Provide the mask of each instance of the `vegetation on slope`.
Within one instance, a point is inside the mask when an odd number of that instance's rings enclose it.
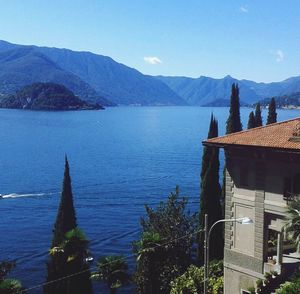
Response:
[[[73,92],[67,89],[65,86],[53,83],[36,83],[24,87],[20,90],[14,95],[5,96],[1,98],[0,105],[1,108],[27,109],[38,110],[69,110],[92,109],[99,109],[104,108],[98,104],[91,104],[86,102],[75,96]]]
[[[295,93],[288,95],[279,96],[273,97],[275,100],[276,106],[279,108],[288,108],[290,109],[295,108],[299,108],[300,106],[300,92],[295,92]],[[267,98],[260,101],[261,106],[266,107],[268,106],[272,98]]]

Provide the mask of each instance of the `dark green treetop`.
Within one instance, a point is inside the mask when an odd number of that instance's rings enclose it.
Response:
[[[65,234],[69,231],[77,227],[76,216],[73,202],[73,198],[70,175],[68,159],[65,156],[65,166],[63,184],[60,203],[54,227],[53,234],[52,247],[58,246],[64,239]]]
[[[251,129],[256,127],[256,125],[255,116],[253,111],[251,111],[249,115],[248,126],[247,124],[247,129]]]
[[[231,96],[230,101],[230,107],[229,116],[227,120],[226,129],[226,134],[228,134],[238,132],[242,130],[242,125],[240,115],[240,110],[239,93],[239,89],[238,84],[233,83],[232,86]]]
[[[277,121],[276,105],[275,98],[272,98],[269,104],[268,111],[267,124],[266,122],[267,126],[269,124],[276,123]]]
[[[208,162],[211,156],[212,150],[213,149],[204,147],[203,150],[201,170],[201,180],[203,180],[206,170],[207,170]],[[218,123],[213,114],[211,114],[210,125],[208,134],[207,139],[213,138],[218,136]]]
[[[261,109],[259,101],[256,105],[255,112],[255,126],[258,127],[262,126],[262,120]]]

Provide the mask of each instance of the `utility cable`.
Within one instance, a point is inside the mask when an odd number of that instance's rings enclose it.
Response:
[[[109,204],[107,205],[114,206],[124,206],[128,205],[139,206],[143,206],[148,205],[146,206],[158,205],[162,203],[164,201],[159,201],[161,202],[143,203],[129,203],[125,204],[115,203]],[[127,233],[124,233],[124,232],[115,236],[112,236],[113,239],[118,239],[124,236],[124,234],[127,235],[132,233],[136,233],[141,230],[137,229],[133,231],[127,231]],[[188,201],[187,205],[188,204],[200,204],[200,201]],[[14,258],[14,260],[19,261],[25,258],[27,258],[27,256],[24,256],[20,257]],[[91,245],[93,242],[93,240],[91,240]]]
[[[24,293],[27,291],[33,290],[39,288],[70,278],[81,274],[92,270],[93,269],[97,269],[97,267],[95,266],[69,275],[47,282],[39,284],[36,285],[25,289],[20,291],[15,292],[15,294],[19,294]],[[152,247],[146,249],[149,250],[154,250],[160,247],[165,247],[165,246],[174,242],[185,238],[190,237],[203,231],[203,229],[199,229],[194,232],[190,233],[187,234],[169,241],[162,244],[158,244]],[[134,253],[129,255],[120,257],[120,258],[110,262],[105,263],[101,266],[105,266],[117,261],[122,261],[120,260],[128,259],[132,257],[135,257],[139,254]],[[200,282],[203,283],[204,281]],[[143,252],[143,251],[144,250],[140,251]]]

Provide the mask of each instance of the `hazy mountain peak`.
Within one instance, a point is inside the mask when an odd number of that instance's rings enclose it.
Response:
[[[234,79],[231,75],[227,75],[223,78],[226,79]]]

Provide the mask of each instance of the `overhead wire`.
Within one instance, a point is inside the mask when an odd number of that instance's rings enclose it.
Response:
[[[118,239],[126,235],[126,236],[130,234],[139,232],[141,230],[137,229],[133,231],[131,230],[124,233],[123,231],[122,233],[115,236],[113,236],[110,238],[117,239]],[[142,203],[128,203],[129,206],[130,205],[139,206],[143,206],[148,205],[146,206],[154,205],[158,205],[162,203],[162,201],[158,201],[160,202]],[[111,207],[111,205],[116,206],[127,205],[128,204],[113,203],[109,204]],[[200,204],[200,201],[188,201],[188,204]],[[18,257],[14,258],[14,260],[19,261],[25,258],[25,256],[21,256],[23,257]],[[91,245],[94,241],[96,240],[91,240]]]
[[[91,268],[75,273],[58,279],[40,284],[33,287],[27,288],[26,291],[36,289],[34,288],[39,288],[46,285],[75,276],[80,274],[91,270]],[[158,205],[162,203],[162,200],[158,202],[142,203],[138,203],[134,202],[128,203],[108,203],[108,205],[118,206],[127,205],[141,206],[150,205]],[[32,192],[32,194],[50,194],[61,193],[61,191],[59,190],[51,189],[47,191],[49,192]],[[158,247],[165,246],[170,243],[188,236],[192,234],[190,234],[183,236],[176,239],[172,240],[165,244],[159,244],[156,246],[148,249],[154,249]],[[73,188],[78,189],[99,186],[103,184],[93,184],[89,185],[73,186]],[[137,255],[138,254],[130,254],[132,255],[125,256],[120,259],[123,259],[133,257]],[[191,204],[198,204],[201,202],[199,201],[189,201],[186,203]],[[114,237],[114,238],[118,238],[124,235],[124,233],[121,234]],[[23,291],[15,292],[18,293],[22,293],[26,290],[21,290]],[[190,199],[191,197],[189,197],[185,196],[184,198]],[[201,231],[198,231],[193,233],[192,235],[197,233]],[[16,260],[20,259],[22,258],[16,258]],[[31,196],[34,197],[34,195]],[[26,193],[29,194],[31,193]]]
[[[69,275],[50,281],[38,284],[34,286],[27,288],[23,290],[14,292],[16,294],[27,293],[25,292],[29,291],[49,285],[63,280],[68,279],[86,272],[97,269],[97,266],[92,266],[94,267],[89,267],[89,268]],[[199,229],[194,232],[190,233],[187,234],[171,240],[162,244],[158,244],[154,246],[147,248],[147,250],[154,250],[160,247],[164,247],[174,242],[185,238],[190,237],[203,231],[203,229]],[[129,258],[138,256],[137,252],[129,255],[120,257],[120,258],[109,262],[103,263],[102,266],[105,266],[117,261],[120,261],[125,259],[129,259]],[[143,250],[141,250],[140,253],[143,253]],[[205,282],[204,281],[204,280],[200,282],[201,283]]]

